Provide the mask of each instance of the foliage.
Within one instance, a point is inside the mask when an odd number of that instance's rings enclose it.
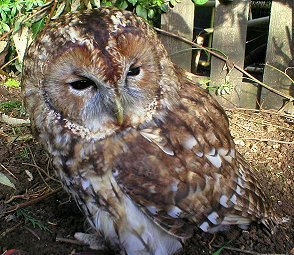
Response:
[[[223,250],[224,249],[226,249],[224,248],[234,240],[230,240],[228,241],[222,245],[219,249],[212,253],[211,255],[220,255]]]
[[[158,15],[168,10],[168,6],[169,4],[174,5],[178,2],[180,2],[180,0],[168,0],[170,1],[162,0],[147,0],[149,1],[141,0],[119,0],[111,1],[103,0],[101,4],[103,6],[115,6],[122,9],[127,9],[132,11],[136,13],[137,15],[142,17],[147,20],[151,21]]]
[[[10,71],[21,71],[21,67],[22,61],[26,47],[35,36],[51,21],[68,12],[95,8],[100,6],[112,6],[131,11],[142,17],[152,24],[160,17],[160,14],[167,11],[169,7],[175,5],[182,0],[100,0],[69,0],[65,1],[41,0],[0,0],[0,43],[4,39],[9,42],[9,51],[6,57],[7,61],[13,60],[12,64],[5,68],[10,68]],[[13,33],[12,37],[8,38],[5,33],[9,34]]]
[[[167,11],[169,5],[173,6],[181,1],[179,0],[147,0],[149,1],[141,0],[111,0],[113,1],[105,0],[99,1],[91,0],[93,1],[85,0],[70,0],[66,1],[60,1],[58,5],[55,8],[55,15],[50,17],[54,19],[66,12],[93,8],[101,6],[114,6],[123,9],[127,9],[134,12],[138,15],[150,21],[157,15]],[[44,27],[46,15],[40,15],[37,19],[25,20],[36,10],[48,5],[48,4],[53,5],[53,1],[49,2],[45,0],[0,0],[0,35],[11,30],[17,31],[23,23],[31,28],[34,35]]]
[[[200,5],[202,5],[206,3],[207,2],[209,1],[207,0],[192,0],[195,4]]]
[[[20,22],[26,17],[31,14],[33,9],[37,7],[41,6],[45,4],[45,0],[1,0],[0,3],[0,15],[1,19],[0,24],[0,36],[3,32],[7,32],[11,30],[9,29],[17,29]]]
[[[12,99],[12,101],[0,102],[0,112],[2,112],[2,119],[4,115],[3,114],[11,116],[23,116],[23,115],[25,112],[22,102],[17,100],[13,101]]]
[[[44,224],[35,218],[30,215],[26,209],[17,209],[16,212],[16,216],[25,220],[25,223],[29,223],[30,224],[35,228],[37,227],[38,228],[45,231],[51,232]]]
[[[28,149],[26,147],[24,148],[23,149],[19,151],[18,155],[20,158],[29,160],[30,158]]]
[[[20,82],[15,79],[11,78],[8,78],[6,82],[5,81],[4,86],[18,88],[20,88]]]
[[[22,102],[20,101],[8,101],[6,102],[0,102],[0,111],[2,111],[14,109],[20,109],[22,106]]]
[[[4,53],[5,60],[12,63],[4,69],[8,73],[12,71],[15,72],[21,72],[23,56],[24,56],[26,48],[34,37],[43,29],[45,25],[56,19],[65,13],[75,11],[95,8],[100,6],[112,6],[131,11],[142,17],[152,24],[157,24],[160,19],[160,15],[168,10],[171,5],[171,7],[182,1],[180,0],[97,0],[70,0],[64,1],[42,0],[0,0],[0,44],[8,42],[9,48],[8,53],[4,52],[5,47],[0,48],[0,55]],[[5,85],[18,87],[18,84],[12,80],[8,80]],[[202,4],[207,0],[191,0],[197,4]],[[12,34],[9,38],[6,36]]]
[[[41,16],[36,17],[38,19],[30,18],[33,14],[35,12],[36,8],[40,8],[45,5],[45,0],[0,0],[0,37],[2,36],[2,40],[6,38],[3,36],[5,32],[7,33],[16,32],[23,26],[31,28],[34,35],[39,31],[33,27],[34,23],[39,22],[39,19],[45,19]],[[22,60],[20,56],[18,60],[16,57],[19,53],[16,45],[14,40],[18,38],[9,37],[9,43],[9,51],[6,57],[7,61],[14,59],[16,59],[13,64],[9,66],[10,70],[12,66],[14,67],[13,71],[21,71],[21,64]],[[23,40],[22,43],[22,47],[25,48],[27,43],[30,40]],[[14,82],[11,80],[6,85],[10,85]],[[16,83],[13,84],[16,85]]]

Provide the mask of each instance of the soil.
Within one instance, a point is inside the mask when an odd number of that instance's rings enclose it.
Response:
[[[15,127],[1,122],[0,133],[0,172],[6,175],[15,185],[15,189],[0,184],[0,253],[10,249],[16,249],[25,251],[31,255],[103,254],[110,254],[103,251],[92,251],[86,246],[76,243],[73,236],[75,232],[85,231],[84,217],[75,203],[60,187],[60,183],[55,178],[50,159],[38,143],[30,135],[29,126]],[[294,254],[294,158],[294,131],[293,122],[294,118],[274,111],[256,111],[240,109],[226,110],[231,124],[231,131],[238,149],[256,170],[256,174],[280,215],[290,219],[286,226],[278,228],[274,234],[269,233],[267,229],[261,225],[252,224],[248,230],[233,228],[226,232],[220,232],[214,235],[204,233],[196,229],[194,237],[187,241],[185,247],[179,254],[183,255],[218,254],[226,255],[239,254]],[[0,96],[0,102],[16,101],[21,102],[19,89],[6,88],[1,85]],[[12,117],[21,118],[26,118],[25,113],[19,103],[17,108],[1,107],[0,111]],[[22,208],[17,210],[17,206]]]

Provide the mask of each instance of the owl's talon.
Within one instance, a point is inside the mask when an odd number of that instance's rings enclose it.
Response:
[[[74,236],[78,241],[80,241],[85,244],[90,246],[91,249],[96,250],[102,250],[106,249],[105,240],[104,242],[103,238],[95,234],[88,234],[80,232],[76,232]]]

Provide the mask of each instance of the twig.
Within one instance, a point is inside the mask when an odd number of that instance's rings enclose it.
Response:
[[[221,248],[233,251],[235,251],[247,254],[256,255],[288,255],[286,254],[279,254],[273,253],[275,254],[267,253],[260,253],[252,251],[239,249],[237,248],[225,246],[213,245],[213,247],[217,248]]]
[[[70,243],[71,244],[83,245],[85,244],[80,241],[75,239],[60,238],[62,237],[56,237],[56,242]]]
[[[284,112],[284,110],[289,104],[293,104],[291,103],[293,102],[289,101],[285,103],[284,104],[278,111],[279,112]]]
[[[46,171],[37,165],[23,162],[22,164],[25,165],[31,166],[37,168],[35,169],[39,170],[47,176],[47,178],[43,180],[45,181],[45,182],[49,180],[52,180],[59,183],[61,182],[59,180],[55,178],[50,176]]]
[[[285,72],[288,76],[287,71],[290,69],[294,69],[294,67],[292,66],[288,66],[285,70]]]
[[[1,233],[0,237],[3,238],[4,237],[9,233],[13,231],[25,223],[22,221],[18,223],[17,224]]]
[[[22,204],[18,204],[14,206],[8,207],[5,213],[6,214],[10,213],[17,210],[18,209],[27,207],[39,202],[49,197],[62,190],[62,188],[60,187],[44,195],[39,197],[23,203]]]
[[[197,48],[202,49],[217,57],[226,62],[228,59],[222,55],[219,54],[214,51],[207,48],[206,47],[199,44],[193,42],[183,37],[179,36],[175,34],[158,28],[154,27],[155,30],[160,33],[177,39],[187,43],[194,46],[199,47]]]
[[[53,13],[56,8],[58,1],[59,0],[54,0],[54,2],[49,14],[48,18],[45,25],[46,27],[48,25],[53,15]]]
[[[14,199],[23,199],[27,200],[31,197],[30,196],[29,194],[24,194],[22,195],[15,195],[11,196],[8,200],[4,201],[5,204],[11,203]]]
[[[287,130],[293,132],[294,132],[294,129],[293,129],[279,125],[273,124],[269,121],[267,121],[263,119],[258,121],[257,117],[256,119],[250,119],[240,116],[236,117],[242,120],[246,120],[244,121],[249,122],[257,124],[263,126],[271,126],[281,129]],[[248,117],[250,118],[253,117],[248,114],[243,113],[243,115],[247,116]],[[259,132],[258,131],[255,131],[255,132]],[[235,125],[237,125],[236,122]],[[260,132],[261,132],[263,131],[259,131]]]
[[[264,65],[268,66],[273,69],[279,72],[284,75],[293,83],[294,83],[294,81],[287,73],[282,71],[275,67],[267,63]]]
[[[0,166],[6,171],[15,179],[17,180],[18,178],[9,170],[1,163],[0,162]]]
[[[211,248],[211,246],[214,241],[216,238],[216,234],[214,233],[212,239],[209,241],[208,246],[210,250]]]
[[[6,63],[0,67],[0,69],[2,69],[7,66],[12,62],[18,58],[18,56],[17,56],[13,58]]]
[[[41,239],[36,233],[36,232],[29,228],[30,227],[25,226],[23,227],[27,230],[39,240],[41,240]]]
[[[238,140],[254,140],[262,142],[271,142],[285,144],[294,144],[294,141],[287,141],[275,140],[263,138],[249,137],[242,137],[244,138],[240,137],[242,138],[238,138]]]
[[[280,112],[276,110],[272,109],[268,110],[264,109],[255,109],[245,108],[237,107],[235,108],[225,108],[226,111],[235,111],[233,110],[242,111],[249,111],[265,113],[279,115],[287,118],[294,119],[294,117],[291,115],[286,113]]]
[[[260,81],[253,76],[251,75],[242,68],[237,65],[233,63],[230,62],[230,65],[228,59],[222,55],[216,52],[205,47],[195,43],[183,37],[177,35],[158,28],[153,28],[160,33],[177,39],[187,43],[188,44],[195,46],[208,52],[214,56],[226,62],[228,66],[232,66],[232,63],[233,65],[233,67],[250,78],[255,82],[264,87],[272,92],[285,98],[292,102],[294,101],[294,97],[285,94],[275,89]]]
[[[52,189],[46,181],[40,171],[41,168],[39,167],[38,167],[33,154],[29,146],[28,148],[30,152],[33,163],[35,163],[32,165],[36,168],[39,175],[47,187],[51,190],[52,190]],[[45,171],[42,169],[43,174]],[[46,176],[48,177],[48,175],[46,172]]]
[[[48,189],[49,188],[45,187],[39,190],[34,193],[30,194],[26,193],[22,195],[15,195],[11,196],[8,200],[4,201],[5,204],[9,204],[10,203],[15,199],[22,199],[27,200],[35,198],[43,195],[44,193],[45,195],[48,190]]]

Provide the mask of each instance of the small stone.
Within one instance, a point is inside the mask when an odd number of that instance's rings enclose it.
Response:
[[[280,144],[276,143],[277,144],[273,144],[272,147],[272,148],[277,149],[280,147]]]
[[[239,139],[235,139],[234,141],[236,145],[243,146],[241,147],[245,146],[245,142],[243,140]]]
[[[255,144],[254,143],[251,147],[251,151],[253,152],[257,152],[258,148],[257,150],[257,145]]]

